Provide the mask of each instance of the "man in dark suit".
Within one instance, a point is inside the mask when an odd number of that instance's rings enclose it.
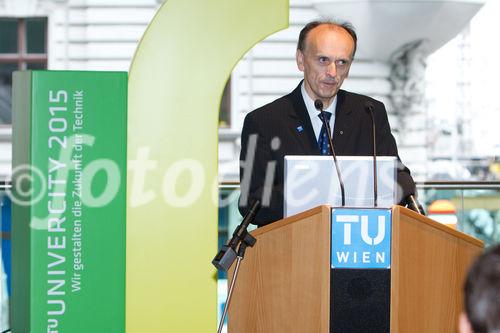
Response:
[[[377,155],[386,156],[398,156],[395,140],[391,133],[384,104],[369,97],[340,90],[343,80],[347,77],[356,49],[357,37],[351,25],[319,21],[315,21],[306,25],[300,33],[296,56],[298,68],[304,73],[304,79],[291,93],[249,113],[245,119],[241,139],[240,170],[241,193],[239,205],[240,212],[244,215],[254,199],[258,199],[263,203],[254,223],[261,226],[283,218],[284,155],[321,155],[319,140],[324,131],[319,111],[315,110],[314,101],[320,99],[323,104],[323,109],[331,114],[330,124],[334,148],[337,155],[371,156],[373,151],[372,140],[372,122],[369,114],[365,111],[367,102],[372,103],[376,129]],[[408,169],[401,164],[398,173],[399,195],[403,200],[407,195],[415,193],[415,185]]]

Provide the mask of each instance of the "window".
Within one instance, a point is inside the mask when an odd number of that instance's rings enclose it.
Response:
[[[0,124],[11,124],[11,102],[12,80],[12,73],[17,70],[34,69],[47,69],[47,18],[0,18]]]

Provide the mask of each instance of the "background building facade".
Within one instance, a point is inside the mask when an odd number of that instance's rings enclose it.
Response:
[[[462,1],[406,1],[397,5],[390,1],[379,0],[355,1],[323,0],[290,0],[290,27],[267,38],[249,51],[235,68],[221,102],[221,124],[219,134],[219,172],[221,180],[238,181],[239,137],[244,117],[248,112],[291,91],[302,77],[295,64],[295,49],[299,31],[308,21],[319,18],[329,18],[351,21],[357,27],[359,38],[359,49],[349,77],[344,84],[343,89],[368,95],[385,102],[389,115],[389,119],[399,145],[401,157],[412,170],[417,179],[422,180],[429,178],[429,163],[438,148],[430,143],[436,131],[432,120],[433,116],[428,114],[425,79],[427,56],[461,32],[484,2],[476,0]],[[3,37],[0,43],[0,123],[10,123],[10,73],[16,69],[87,70],[128,70],[136,47],[148,24],[163,0],[1,0],[0,5],[0,32]],[[10,178],[10,125],[0,125],[0,178]],[[452,132],[454,142],[467,141],[467,133]],[[464,31],[464,49],[458,50],[467,58],[467,29]],[[467,78],[464,72],[462,87],[467,90]],[[458,118],[466,123],[467,118],[462,111]],[[16,37],[5,38],[16,33]]]

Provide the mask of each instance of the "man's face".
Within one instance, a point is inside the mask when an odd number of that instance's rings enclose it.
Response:
[[[298,67],[300,71],[304,72],[304,76],[305,88],[310,97],[314,100],[319,99],[323,102],[325,108],[330,105],[341,86],[344,80],[348,75],[352,59],[354,48],[354,42],[351,36],[343,29],[338,27],[332,27],[325,24],[317,27],[310,31],[306,38],[304,51],[297,50],[296,58]]]

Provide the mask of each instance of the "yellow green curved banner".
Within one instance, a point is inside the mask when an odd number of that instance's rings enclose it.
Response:
[[[167,0],[159,10],[141,40],[129,72],[128,127],[127,258],[127,332],[213,332],[216,328],[216,273],[210,261],[217,252],[217,187],[218,111],[223,89],[232,69],[245,52],[265,37],[288,26],[288,0]]]

